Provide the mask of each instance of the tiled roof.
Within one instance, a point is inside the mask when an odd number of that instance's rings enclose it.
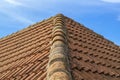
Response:
[[[0,80],[120,80],[120,47],[116,45],[112,42],[106,39],[102,36],[85,27],[79,23],[61,14],[59,14],[55,16],[41,22],[35,24],[29,27],[18,32],[1,39],[0,40]]]

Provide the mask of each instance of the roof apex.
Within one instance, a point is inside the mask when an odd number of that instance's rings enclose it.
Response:
[[[65,16],[61,13],[57,13],[59,14],[56,14],[56,16]]]

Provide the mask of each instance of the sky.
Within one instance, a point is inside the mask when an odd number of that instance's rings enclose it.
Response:
[[[55,15],[59,13],[61,13],[68,17],[69,17],[82,24],[95,32],[101,35],[102,35],[109,40],[120,46],[120,0],[0,0],[0,38],[4,37],[12,33],[14,33],[22,29],[27,27],[32,24],[36,23]]]

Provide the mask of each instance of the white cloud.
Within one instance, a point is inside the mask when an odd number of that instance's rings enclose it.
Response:
[[[25,17],[27,16],[24,16],[24,11],[23,14],[20,13],[15,10],[18,10],[21,6],[24,7],[23,3],[18,1],[19,0],[3,0],[5,1],[0,1],[0,13],[2,13],[6,15],[9,20],[10,17],[12,21],[13,20],[24,24],[31,24],[34,22],[29,19]],[[9,4],[9,5],[8,6],[8,4]]]
[[[16,0],[5,0],[5,2],[6,2],[13,5],[17,6],[21,6],[24,5],[20,2]]]
[[[112,3],[120,3],[120,0],[100,0],[102,1]]]

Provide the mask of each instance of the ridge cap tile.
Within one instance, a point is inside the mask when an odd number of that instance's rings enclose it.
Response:
[[[67,57],[68,53],[67,55],[68,52],[67,45],[68,47],[67,43],[67,39],[66,37],[67,35],[63,33],[66,33],[64,21],[64,16],[61,14],[57,14],[55,19],[54,20],[53,25],[54,23],[53,31],[52,29],[53,33],[52,35],[53,35],[51,50],[52,50],[50,53],[49,60],[47,68],[47,80],[57,80],[57,79],[61,80],[65,79],[63,80],[72,80],[71,74],[69,70],[70,70],[69,67],[70,69],[68,58],[67,59],[68,55]],[[63,45],[65,46],[62,46]]]

